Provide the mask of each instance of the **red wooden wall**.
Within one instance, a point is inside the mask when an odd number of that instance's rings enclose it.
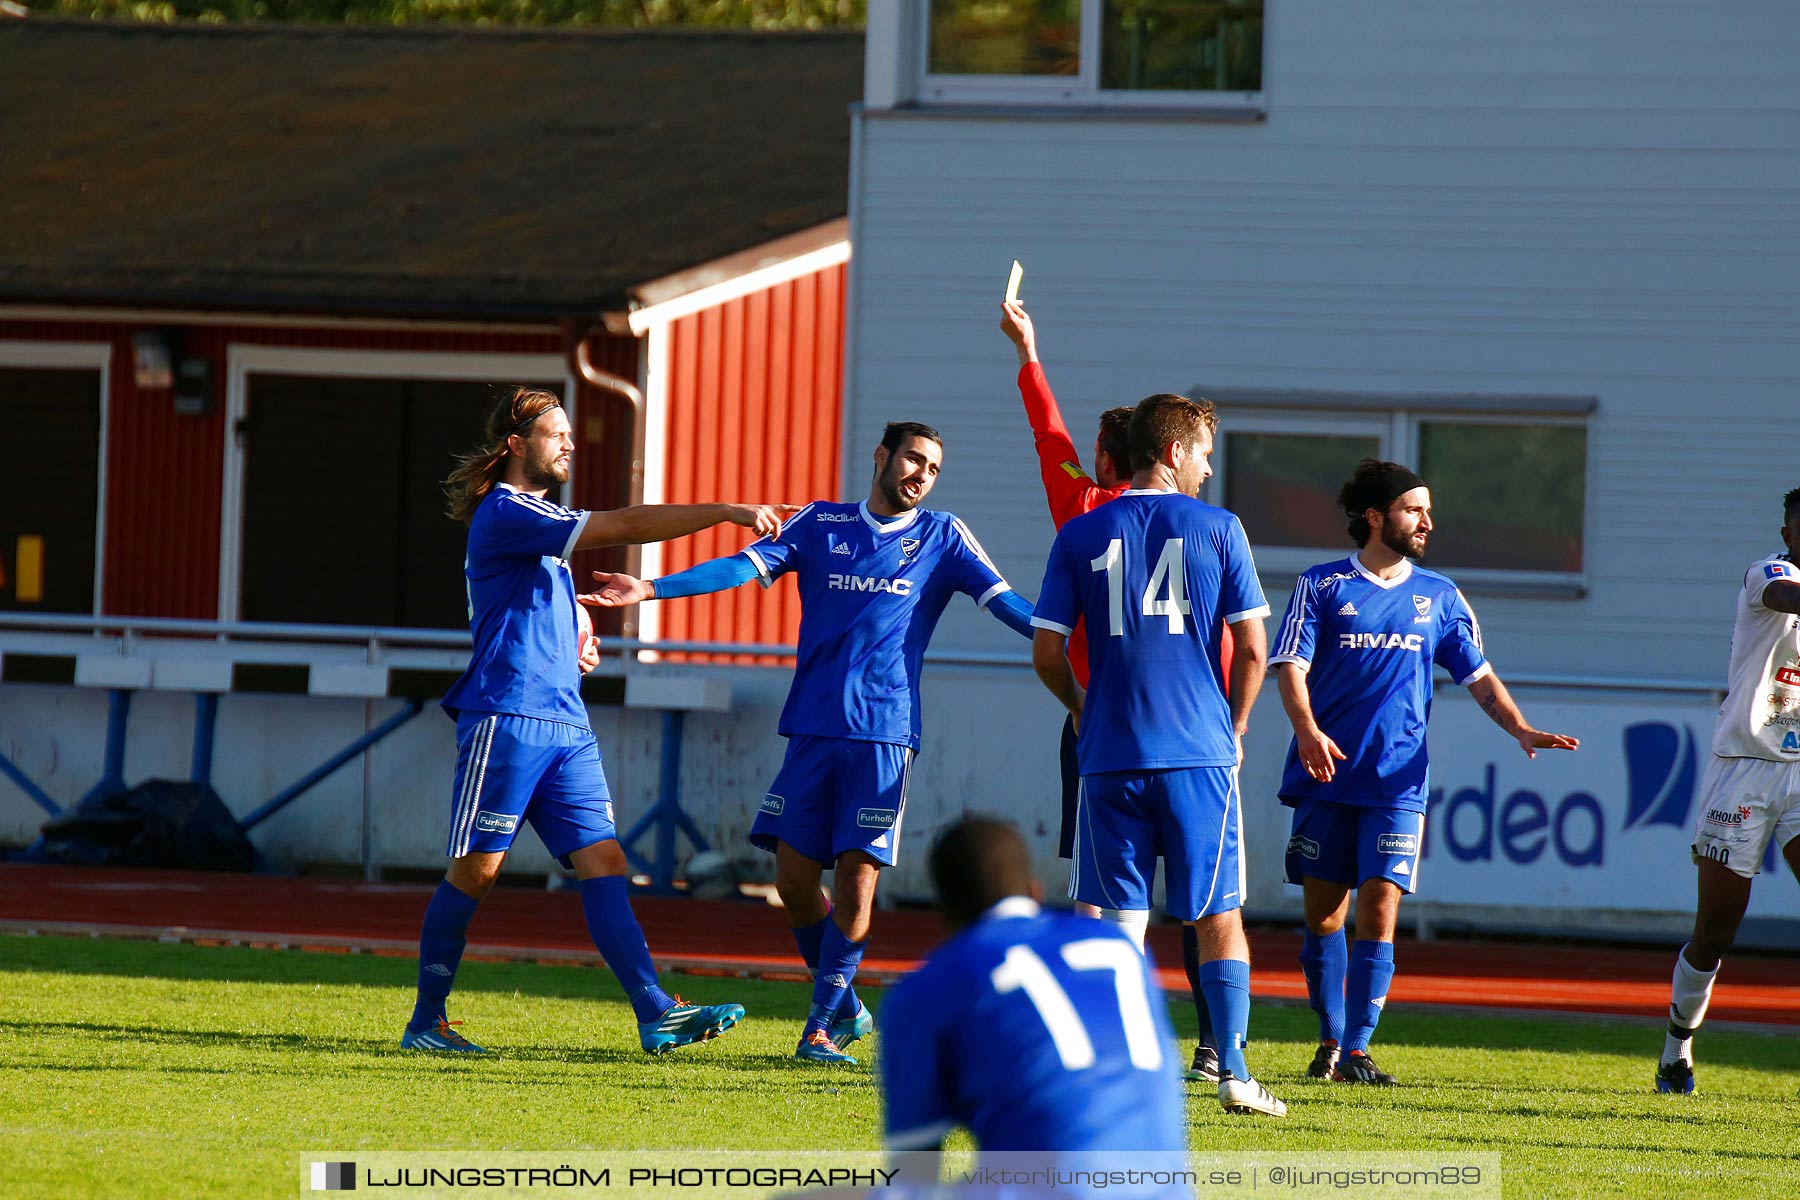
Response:
[[[802,504],[815,499],[838,500],[846,268],[839,264],[672,322],[670,333],[665,501],[675,503],[733,500]],[[663,604],[659,617],[663,638],[792,645],[798,637],[799,603],[795,581],[785,578],[768,590],[750,584],[728,592]],[[663,572],[670,573],[710,558],[736,552],[754,540],[748,531],[730,525],[670,543],[663,552]]]

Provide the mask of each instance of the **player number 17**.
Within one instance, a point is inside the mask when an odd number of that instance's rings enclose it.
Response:
[[[1191,613],[1191,606],[1186,596],[1183,539],[1171,538],[1165,541],[1141,598],[1141,611],[1144,616],[1166,616],[1170,635],[1182,635],[1185,630],[1185,617]],[[1092,571],[1105,572],[1108,595],[1109,633],[1113,636],[1124,636],[1124,600],[1125,564],[1122,538],[1110,540],[1105,552],[1090,561]],[[1166,588],[1166,594],[1157,594]]]
[[[1075,971],[1100,970],[1111,971],[1129,1056],[1135,1069],[1160,1070],[1163,1062],[1162,1047],[1151,1011],[1142,957],[1130,943],[1117,938],[1091,938],[1065,944],[1059,953],[1068,967]],[[1010,946],[1002,963],[989,973],[993,986],[1001,995],[1021,989],[1039,1014],[1066,1071],[1081,1070],[1093,1066],[1096,1058],[1091,1038],[1072,1002],[1043,960],[1027,945]]]

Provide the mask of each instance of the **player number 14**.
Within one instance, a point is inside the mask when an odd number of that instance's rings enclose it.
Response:
[[[1165,541],[1142,596],[1141,611],[1144,616],[1166,616],[1170,635],[1182,635],[1185,630],[1185,617],[1191,613],[1191,606],[1186,596],[1183,539],[1171,538]],[[1122,539],[1112,539],[1104,553],[1091,560],[1091,570],[1105,572],[1108,595],[1109,633],[1113,636],[1124,636],[1124,556]]]
[[[1070,970],[1103,970],[1111,972],[1131,1063],[1140,1070],[1159,1070],[1164,1062],[1161,1045],[1151,1011],[1142,957],[1130,943],[1116,938],[1094,938],[1068,943],[1061,948],[1061,956]],[[989,974],[994,987],[1001,995],[1021,989],[1039,1014],[1066,1071],[1082,1070],[1094,1065],[1096,1056],[1091,1039],[1071,1000],[1045,963],[1028,945],[1010,946],[1002,963]]]

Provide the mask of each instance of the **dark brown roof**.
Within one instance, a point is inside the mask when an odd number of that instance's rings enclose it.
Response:
[[[164,27],[29,19],[0,27],[0,301],[506,317],[565,316],[623,307],[627,288],[843,215],[846,209],[850,105],[861,96],[861,33],[798,34]]]

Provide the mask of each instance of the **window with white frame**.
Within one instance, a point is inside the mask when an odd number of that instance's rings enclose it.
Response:
[[[1335,502],[1338,491],[1364,456],[1400,462],[1415,469],[1431,486],[1434,525],[1424,565],[1454,572],[1458,580],[1526,591],[1579,592],[1584,582],[1589,399],[1556,397],[1496,398],[1490,405],[1471,397],[1416,397],[1385,402],[1369,397],[1311,397],[1272,393],[1208,393],[1219,405],[1220,425],[1206,497],[1240,516],[1264,574],[1279,577],[1351,551],[1346,518]]]
[[[927,0],[922,6],[923,98],[927,101],[1260,109],[1264,0]]]

